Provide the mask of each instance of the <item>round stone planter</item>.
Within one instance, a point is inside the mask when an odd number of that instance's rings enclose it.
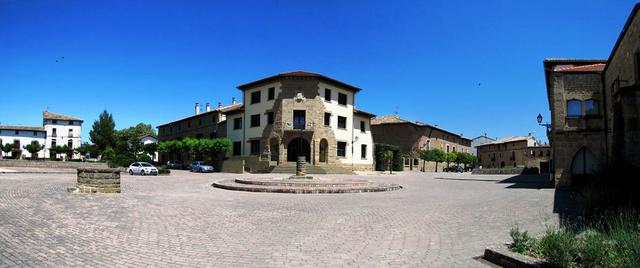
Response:
[[[77,185],[74,187],[69,187],[67,192],[82,193],[121,193],[120,182],[121,182],[120,175],[120,170],[115,168],[79,168],[77,171]]]

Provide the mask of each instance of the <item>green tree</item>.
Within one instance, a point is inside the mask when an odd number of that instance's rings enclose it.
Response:
[[[14,144],[10,143],[6,143],[8,144],[0,144],[0,150],[6,154],[10,153],[14,148]],[[3,157],[3,155],[1,152],[0,154],[0,159],[4,158]]]
[[[446,161],[446,156],[445,158],[446,153],[440,149],[433,149],[428,151],[428,160],[436,163],[435,168],[435,172],[437,172],[438,168],[438,164]]]
[[[34,160],[38,158],[37,153],[43,149],[44,149],[44,145],[40,145],[39,143],[35,142],[33,143],[31,143],[24,146],[22,147],[25,149],[31,154],[31,159]]]
[[[447,152],[449,153],[445,153],[445,161],[447,165],[447,168],[449,168],[449,164],[452,162],[455,162],[457,158],[457,154],[454,152]]]
[[[59,154],[67,153],[69,151],[69,147],[66,145],[52,145],[50,149],[49,148],[50,154],[50,158],[55,160],[59,159]]]
[[[156,143],[147,143],[149,144],[144,144],[142,150],[147,154],[153,156],[158,150],[158,144]]]
[[[116,142],[115,139],[115,123],[111,114],[104,110],[99,116],[98,120],[95,121],[92,126],[92,129],[89,134],[91,142],[95,144],[99,152],[102,153],[108,146],[114,147]]]
[[[122,165],[126,162],[132,162],[136,160],[140,157],[140,154],[144,152],[143,145],[140,141],[142,137],[149,135],[156,135],[153,127],[149,124],[140,123],[135,126],[123,129],[115,132],[116,142],[114,148],[115,152],[119,159],[118,165]]]
[[[389,170],[390,174],[392,174],[392,161],[394,157],[394,155],[393,151],[389,150],[388,150],[383,153],[383,158],[387,164],[387,166]]]
[[[80,155],[85,156],[91,152],[93,151],[93,146],[86,142],[85,142],[81,144],[82,145],[78,147],[73,150],[75,151],[80,154]]]

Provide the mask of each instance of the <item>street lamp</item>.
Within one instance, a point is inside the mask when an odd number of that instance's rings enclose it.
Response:
[[[550,135],[552,125],[549,123],[542,123],[543,119],[543,116],[540,114],[538,114],[537,119],[538,124],[541,126],[546,127],[546,130],[547,138],[549,138],[549,133]]]

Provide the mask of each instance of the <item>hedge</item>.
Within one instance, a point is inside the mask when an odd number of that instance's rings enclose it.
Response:
[[[399,147],[395,145],[385,144],[375,144],[375,150],[374,154],[375,160],[375,171],[386,171],[386,164],[382,156],[385,151],[389,150],[393,152],[393,158],[392,163],[393,171],[403,171],[403,161],[401,152]]]

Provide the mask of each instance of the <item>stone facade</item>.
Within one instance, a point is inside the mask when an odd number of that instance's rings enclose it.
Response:
[[[375,143],[395,145],[399,147],[404,156],[404,166],[410,170],[417,169],[424,170],[426,164],[426,170],[435,171],[435,163],[426,162],[420,161],[418,152],[421,150],[440,149],[445,152],[464,152],[471,153],[471,140],[466,138],[461,135],[427,124],[420,122],[413,122],[402,119],[396,115],[383,116],[372,118],[372,124],[373,138]],[[438,171],[442,171],[445,165],[438,165]]]
[[[226,118],[227,136],[238,148],[229,152],[229,157],[247,159],[253,156],[268,164],[251,164],[251,172],[261,172],[257,168],[264,166],[268,168],[288,162],[294,162],[298,154],[306,155],[308,164],[346,167],[356,170],[373,170],[373,148],[370,125],[371,114],[356,109],[354,103],[355,95],[360,89],[325,76],[313,73],[299,71],[280,74],[237,87],[243,91],[242,108],[225,112]],[[345,146],[341,151],[338,147],[339,143]]]
[[[602,70],[605,65],[605,60],[580,60],[558,59],[546,59],[544,63],[545,67],[548,95],[552,119],[551,130],[549,137],[554,149],[554,175],[557,186],[562,187],[568,186],[580,182],[572,180],[598,173],[606,159],[605,124],[602,108],[604,97],[602,93]],[[586,170],[584,158],[586,154],[588,162]],[[570,108],[575,110],[570,112]]]
[[[68,192],[81,193],[121,193],[120,182],[120,170],[112,168],[99,169],[91,168],[79,168],[77,171],[77,186],[68,188]]]
[[[480,168],[508,168],[521,167],[538,168],[541,172],[545,173],[549,172],[552,155],[551,147],[540,143],[534,137],[530,136],[519,136],[500,139],[492,142],[477,146],[477,155]]]

